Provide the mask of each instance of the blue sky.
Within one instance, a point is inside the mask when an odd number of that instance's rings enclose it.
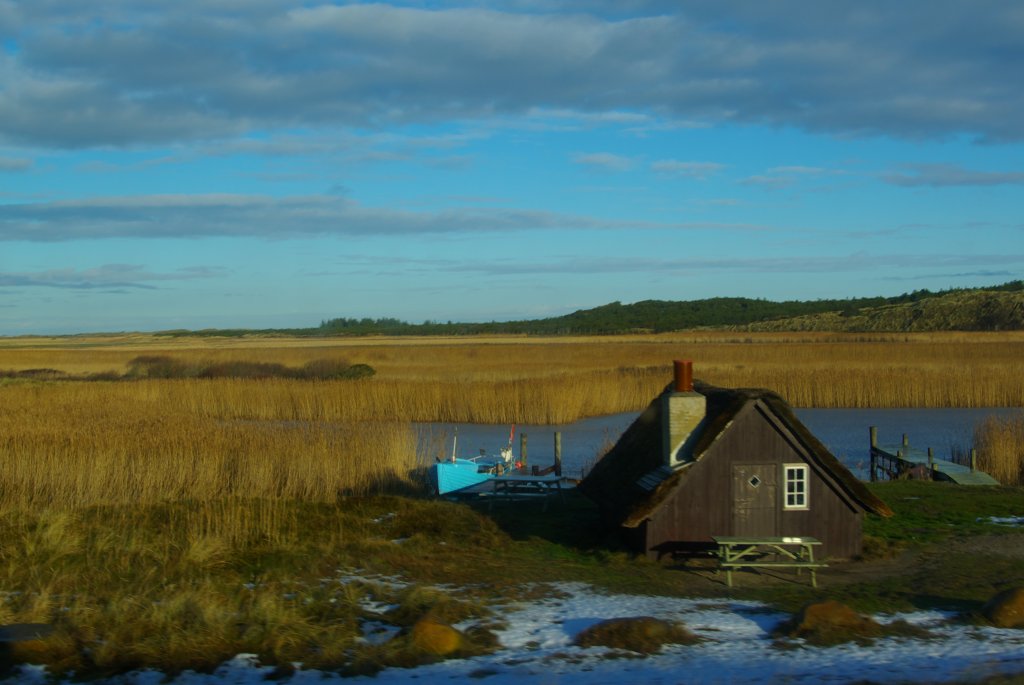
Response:
[[[435,1],[367,4],[308,0],[24,0],[0,0],[0,335],[220,327],[299,327],[340,316],[470,321],[546,317],[616,301],[742,296],[789,300],[859,296],[993,284],[1024,277],[1024,7],[1018,1],[809,2],[609,0]]]

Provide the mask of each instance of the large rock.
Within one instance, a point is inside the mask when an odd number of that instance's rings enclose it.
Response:
[[[582,631],[576,636],[574,643],[581,647],[602,646],[628,650],[645,654],[658,653],[663,644],[692,644],[699,639],[679,624],[651,617],[642,616],[610,619],[598,623]]]
[[[783,623],[776,629],[776,633],[788,637],[804,638],[812,643],[831,644],[876,637],[882,633],[882,627],[874,620],[858,613],[851,608],[835,600],[828,600],[807,605],[789,620]]]
[[[424,617],[414,624],[409,633],[410,642],[416,648],[424,652],[439,656],[447,656],[460,650],[464,643],[464,638],[461,632],[447,624],[441,623],[429,617]]]
[[[1024,628],[1024,588],[1011,588],[995,595],[985,604],[982,610],[983,616],[996,627],[1005,628]]]

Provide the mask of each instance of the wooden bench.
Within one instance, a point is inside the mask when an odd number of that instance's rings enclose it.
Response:
[[[500,497],[506,500],[526,499],[540,497],[544,500],[543,510],[546,511],[549,497],[556,494],[560,497],[565,497],[562,493],[562,477],[554,474],[546,475],[511,474],[495,476],[490,479],[492,486],[492,496],[489,502],[489,509],[493,508],[494,500]]]
[[[732,588],[732,570],[740,568],[774,567],[779,568],[796,568],[799,575],[803,569],[809,569],[812,587],[816,587],[816,570],[828,565],[814,560],[814,548],[821,545],[820,541],[812,537],[740,537],[712,536],[718,547],[719,569],[725,569],[727,576],[727,585]]]

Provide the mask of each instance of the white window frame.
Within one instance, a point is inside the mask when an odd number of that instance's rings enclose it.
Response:
[[[799,463],[783,464],[783,510],[809,510],[810,471],[807,464]]]

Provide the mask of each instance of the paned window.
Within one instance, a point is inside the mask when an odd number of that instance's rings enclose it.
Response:
[[[788,464],[784,467],[785,498],[784,509],[808,509],[808,466],[803,464]]]

